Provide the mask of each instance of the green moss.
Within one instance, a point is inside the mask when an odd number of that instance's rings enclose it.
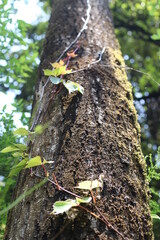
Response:
[[[123,88],[124,89],[130,94],[130,97],[132,94],[132,86],[130,82],[128,81],[124,66],[125,66],[124,60],[122,56],[121,51],[118,49],[114,50],[116,49],[109,48],[107,49],[108,51],[109,57],[111,65],[114,67],[115,71],[115,77],[118,81],[119,85],[121,85]]]

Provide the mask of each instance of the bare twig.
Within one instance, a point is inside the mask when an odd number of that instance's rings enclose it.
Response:
[[[123,235],[116,229],[113,227],[113,226],[106,218],[101,212],[98,207],[94,204],[94,206],[98,212],[104,220],[108,227],[112,229],[119,235],[123,238],[121,239],[125,239]]]
[[[159,83],[149,74],[143,71],[138,70],[134,68],[129,67],[126,65],[109,64],[108,64],[101,64],[99,65],[112,68],[116,67],[117,68],[125,68],[123,69],[134,71],[145,75],[150,79],[153,81],[160,87],[160,83]],[[99,62],[99,58],[98,60],[89,64],[85,67],[71,72],[73,73],[71,74],[75,73],[80,72],[86,70],[87,70],[92,67],[92,65],[99,63],[101,60]],[[68,73],[70,74],[72,73]]]

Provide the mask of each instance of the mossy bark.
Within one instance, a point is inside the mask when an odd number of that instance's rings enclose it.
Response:
[[[124,63],[119,48],[118,42],[115,38],[107,1],[103,0],[91,0],[91,14],[88,27],[79,39],[80,49],[77,57],[71,64],[73,69],[82,68],[96,60],[100,51],[106,46],[101,62],[84,71],[75,73],[66,77],[71,80],[80,83],[85,89],[83,96],[79,93],[69,95],[65,89],[61,90],[48,105],[54,87],[51,83],[46,87],[42,101],[42,112],[38,122],[42,124],[48,123],[48,127],[41,136],[37,136],[31,148],[32,156],[40,155],[46,159],[55,163],[46,167],[51,177],[54,173],[60,185],[72,191],[79,181],[97,179],[103,174],[104,185],[96,204],[102,213],[117,230],[124,235],[124,239],[135,240],[152,240],[152,227],[148,203],[148,188],[146,180],[145,162],[141,151],[140,140],[140,132],[135,109],[133,104],[131,83],[129,83],[124,69],[118,66]],[[53,202],[60,199],[62,200],[73,197],[65,193],[59,191],[49,182],[17,205],[9,214],[5,239],[37,239],[84,240],[99,239],[104,240],[121,239],[120,235],[110,229],[102,222],[80,209],[76,213],[75,218],[69,219],[66,214],[55,216],[51,214]],[[53,1],[53,9],[44,45],[38,77],[35,96],[35,105],[39,99],[43,85],[46,80],[42,69],[50,67],[50,62],[54,62],[65,48],[73,41],[83,24],[82,17],[84,17],[87,9],[86,1],[68,0]],[[20,173],[14,197],[15,198],[41,180],[35,176],[30,177],[30,172],[27,170]],[[39,167],[33,171],[40,176],[44,176],[43,168]],[[93,207],[92,211],[98,214]]]

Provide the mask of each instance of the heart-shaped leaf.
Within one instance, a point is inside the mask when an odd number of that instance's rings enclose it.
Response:
[[[64,86],[68,89],[69,93],[69,94],[73,92],[78,91],[82,94],[83,94],[84,90],[84,88],[79,84],[75,82],[73,82],[69,80],[66,82],[67,81],[63,81]]]
[[[58,201],[54,203],[53,207],[54,209],[52,213],[54,214],[58,214],[63,213],[67,211],[71,208],[75,206],[77,206],[76,201],[76,200],[69,199],[65,201]]]
[[[56,77],[50,77],[50,80],[52,83],[57,85],[58,84],[61,82],[61,79]]]
[[[42,165],[42,161],[40,156],[35,156],[37,157],[32,158],[28,161],[26,166],[25,167],[25,168],[29,168],[38,166]],[[44,158],[43,160],[43,164],[53,163],[53,161],[46,161]]]

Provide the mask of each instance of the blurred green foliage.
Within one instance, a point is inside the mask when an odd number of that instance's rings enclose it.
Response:
[[[1,210],[6,207],[11,200],[11,197],[13,192],[13,188],[15,184],[15,179],[11,178],[7,178],[7,177],[9,173],[10,169],[14,162],[14,158],[9,154],[5,154],[0,153],[0,208]],[[13,129],[17,128],[14,124],[13,117],[13,112],[10,114],[6,113],[6,107],[5,105],[3,109],[0,113],[0,149],[4,148],[12,142],[15,143],[16,141],[15,137],[13,134]],[[5,215],[0,217],[0,238],[1,240],[4,232],[4,231],[6,219],[7,215]]]
[[[6,93],[11,90],[15,92],[15,99],[12,105],[14,110],[10,113],[8,113],[5,105],[0,113],[0,150],[6,147],[11,143],[19,142],[19,139],[15,138],[13,132],[16,128],[14,120],[14,114],[18,112],[21,116],[21,121],[23,125],[28,125],[29,119],[27,112],[30,112],[35,87],[38,65],[40,60],[39,60],[42,48],[42,44],[45,33],[47,27],[48,21],[43,22],[39,18],[34,26],[21,20],[14,21],[12,16],[16,14],[16,10],[14,6],[15,1],[11,0],[4,0],[0,2],[0,73],[0,92]],[[17,177],[8,178],[8,175],[12,166],[16,163],[17,159],[13,157],[11,153],[5,154],[0,153],[0,210],[4,209],[11,201],[11,198]],[[3,237],[7,215],[0,216],[0,239],[4,238]],[[50,11],[49,3],[46,0],[43,5],[44,10],[48,12]]]

